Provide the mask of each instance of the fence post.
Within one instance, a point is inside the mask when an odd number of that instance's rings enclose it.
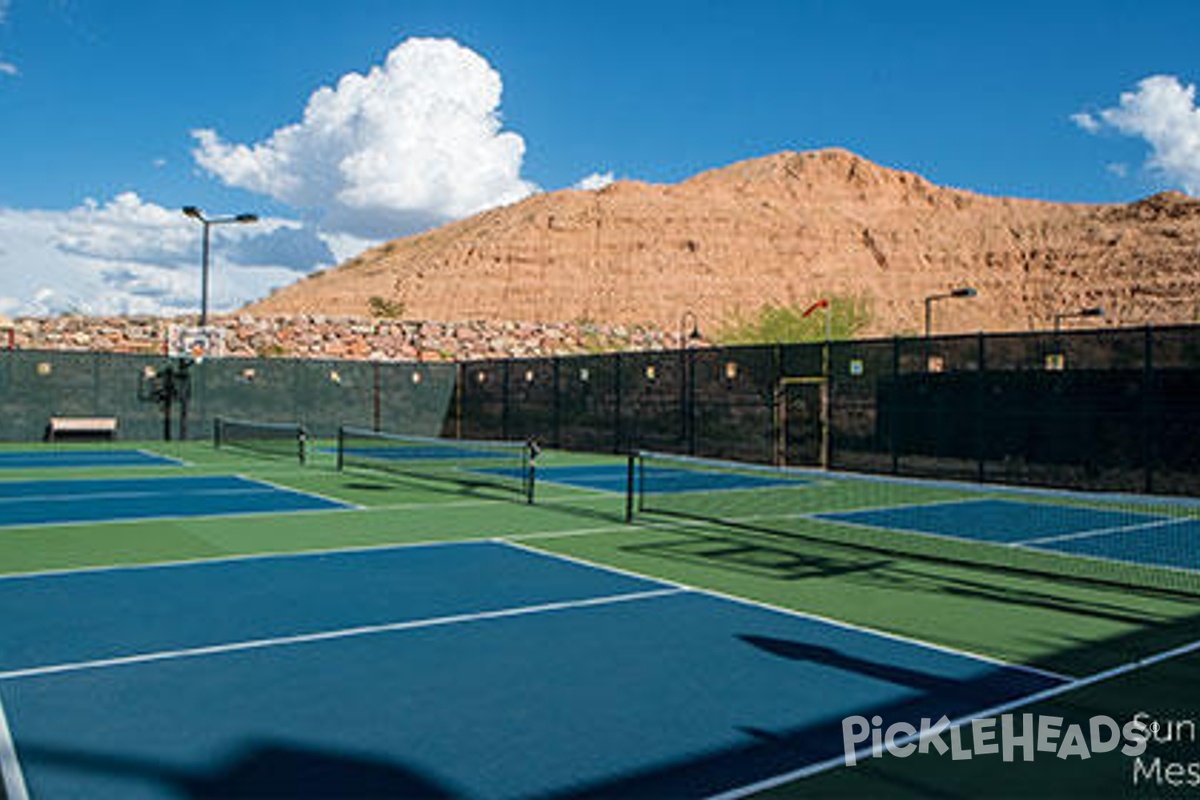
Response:
[[[771,346],[771,370],[769,400],[769,406],[771,425],[770,435],[771,463],[775,466],[785,466],[787,459],[786,432],[783,418],[781,414],[783,366],[782,344],[777,342]]]
[[[373,384],[372,393],[372,420],[373,430],[377,432],[382,430],[381,419],[381,365],[377,362],[372,362],[372,369]]]
[[[897,435],[897,429],[900,423],[899,405],[897,399],[899,395],[900,365],[900,336],[894,336],[892,342],[891,396],[889,400],[891,407],[888,414],[889,419],[888,434],[889,440],[888,444],[892,463],[892,474],[899,474],[899,456],[896,439]],[[877,385],[876,392],[876,400],[877,404],[879,395]]]
[[[502,405],[501,426],[501,439],[505,440],[509,440],[510,414],[509,406],[510,402],[510,369],[511,359],[505,359],[502,363],[502,371],[501,369],[502,382],[501,401]]]
[[[684,426],[687,433],[687,438],[685,444],[687,455],[695,455],[696,449],[696,419],[695,408],[696,404],[695,361],[697,351],[684,348],[685,372],[683,378],[686,382],[686,400],[682,412],[685,416]]]
[[[616,352],[615,357],[614,412],[613,426],[614,436],[613,452],[618,453],[622,451],[623,433],[622,429],[623,411],[622,407],[623,377],[623,360],[621,352]]]
[[[553,435],[552,446],[559,449],[562,445],[561,428],[561,371],[560,367],[561,357],[552,355],[551,368],[551,377],[553,389],[553,412],[552,429]]]
[[[467,374],[466,362],[458,361],[455,365],[455,384],[453,410],[453,430],[455,439],[462,439],[463,403],[463,396],[466,388]]]
[[[1144,327],[1143,340],[1143,364],[1141,384],[1141,427],[1143,478],[1143,490],[1145,494],[1151,494],[1153,490],[1153,465],[1154,449],[1152,440],[1155,416],[1152,398],[1154,393],[1153,328],[1149,324]]]
[[[976,383],[975,446],[977,461],[976,479],[982,484],[985,480],[985,451],[987,438],[985,431],[985,414],[990,407],[986,400],[986,371],[987,367],[985,355],[986,338],[981,330],[977,335],[977,378]]]

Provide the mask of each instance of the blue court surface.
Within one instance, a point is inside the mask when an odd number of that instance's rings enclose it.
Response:
[[[148,798],[249,796],[696,797],[737,789],[842,755],[841,720],[849,714],[881,714],[888,722],[973,714],[1060,684],[1058,677],[586,565],[499,542],[477,542],[0,578],[0,694],[13,744],[9,747],[32,797]]]
[[[321,497],[237,476],[190,476],[184,477],[0,481],[0,527],[161,518],[195,517],[259,513],[278,513],[343,509],[351,506]]]
[[[1029,547],[1143,564],[1200,570],[1200,520],[1183,517],[1170,517],[1129,511],[993,499],[979,499],[968,501],[892,507],[859,511],[818,514],[817,518],[894,530]]]
[[[795,487],[806,485],[809,481],[791,477],[732,472],[700,471],[693,469],[648,466],[638,472],[644,482],[644,492],[669,494],[673,493],[732,490],[748,490],[790,486]],[[539,467],[537,473],[539,482],[555,483],[580,488],[624,494],[627,488],[628,468],[623,464]]]
[[[133,449],[121,450],[61,450],[41,451],[37,450],[0,452],[0,469],[84,468],[88,467],[177,466],[181,463],[174,459],[146,451]]]

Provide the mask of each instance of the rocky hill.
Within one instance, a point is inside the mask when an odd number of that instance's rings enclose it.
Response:
[[[1055,313],[1098,305],[1107,310],[1103,325],[1194,322],[1200,313],[1200,200],[1169,192],[1126,205],[1085,205],[990,197],[935,185],[915,174],[886,168],[842,150],[783,153],[706,172],[673,186],[621,181],[596,191],[571,190],[542,194],[423,234],[388,242],[340,266],[280,290],[245,310],[258,316],[304,313],[393,316],[409,319],[647,324],[674,331],[685,311],[694,311],[707,331],[738,312],[747,317],[764,304],[803,305],[828,294],[869,299],[873,313],[870,335],[918,332],[923,326],[923,297],[965,284],[979,290],[976,299],[938,305],[936,332],[1025,330],[1050,327]]]

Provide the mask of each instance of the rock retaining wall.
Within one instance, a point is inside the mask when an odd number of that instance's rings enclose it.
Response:
[[[270,318],[238,315],[210,318],[211,323],[224,329],[224,355],[236,357],[275,357],[380,360],[447,361],[559,355],[627,350],[653,350],[679,347],[679,334],[639,327],[609,326],[587,323],[563,324],[467,321],[463,322],[437,322],[308,315]],[[171,325],[194,324],[194,320],[175,320],[151,317],[98,318],[66,316],[51,318],[27,318],[15,320],[0,340],[1,345],[24,349],[149,353],[165,352]]]

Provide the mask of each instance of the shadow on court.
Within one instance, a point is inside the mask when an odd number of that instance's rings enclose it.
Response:
[[[318,751],[275,742],[262,742],[249,745],[232,760],[210,774],[182,769],[157,761],[94,753],[82,753],[34,743],[21,744],[21,761],[39,767],[38,773],[53,772],[57,777],[52,782],[61,789],[73,785],[76,775],[89,786],[99,782],[113,786],[147,783],[190,800],[215,800],[229,798],[294,798],[298,800],[315,800],[327,798],[450,798],[455,796],[428,777],[405,767],[354,755]],[[38,784],[29,787],[33,796],[40,796]]]

